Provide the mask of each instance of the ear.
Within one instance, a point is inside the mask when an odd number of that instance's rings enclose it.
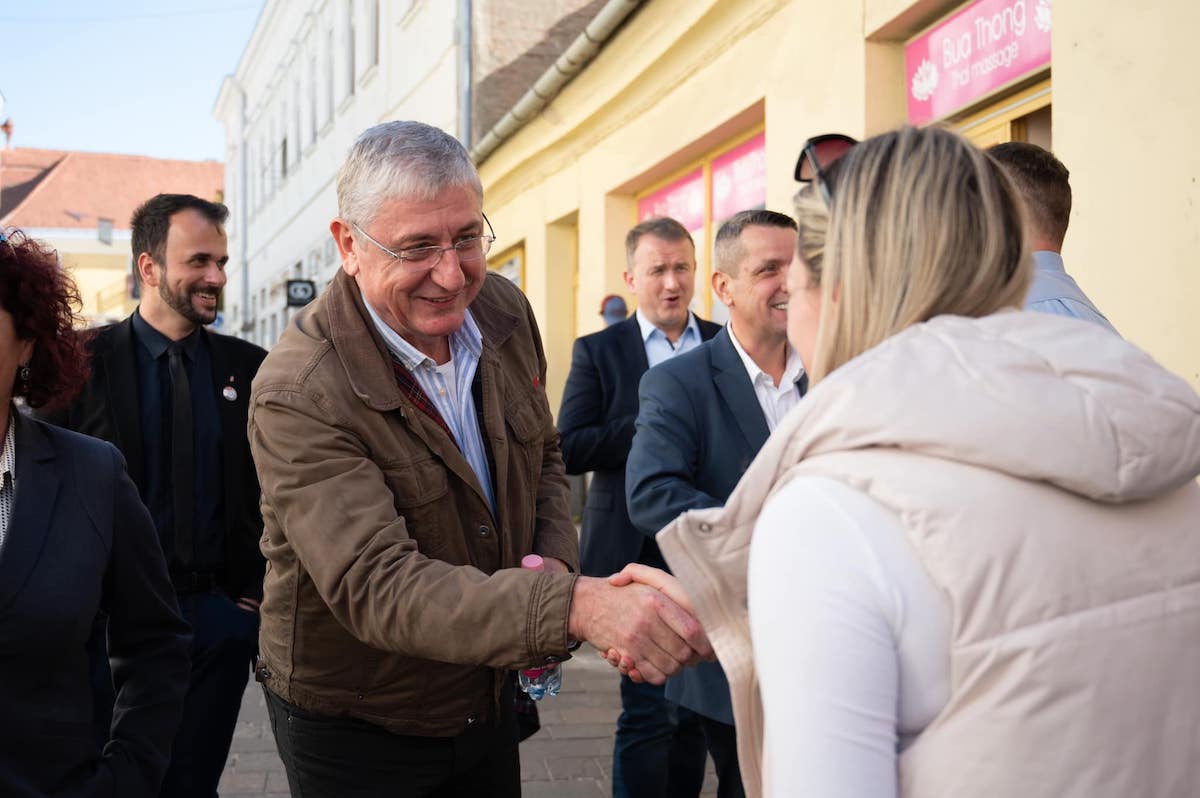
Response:
[[[624,271],[622,274],[624,283],[625,283],[627,289],[632,293],[636,294],[636,292],[633,275],[628,271]]]
[[[143,285],[157,288],[159,284],[158,274],[156,270],[156,265],[151,255],[147,252],[141,252],[137,258],[137,269],[139,277]]]
[[[342,267],[348,276],[355,277],[359,271],[357,243],[354,238],[352,225],[340,218],[334,218],[330,224],[330,231],[341,255]]]
[[[18,363],[23,365],[30,364],[35,346],[35,339],[24,339],[19,342],[19,350]]]
[[[724,272],[714,270],[711,276],[711,285],[713,292],[721,302],[728,307],[732,307],[735,303],[732,295],[729,289],[730,276]]]

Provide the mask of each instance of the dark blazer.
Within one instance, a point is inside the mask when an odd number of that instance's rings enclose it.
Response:
[[[0,794],[10,798],[38,796],[155,797],[168,763],[171,742],[179,722],[189,674],[189,631],[180,614],[152,520],[125,471],[121,456],[112,445],[13,413],[16,430],[16,490],[12,518],[0,552],[0,756]],[[110,742],[98,738],[92,719],[93,703],[87,643],[98,610],[109,613],[108,644],[116,701]]]
[[[629,515],[642,534],[652,536],[686,510],[723,505],[768,437],[769,430],[748,375],[726,328],[704,345],[649,370],[640,383],[640,410],[627,467],[626,484]],[[703,663],[680,673],[668,682],[667,697],[705,716],[731,725],[733,721],[728,685],[718,663]]]
[[[624,498],[626,461],[634,435],[634,422],[638,412],[638,382],[649,368],[641,332],[635,315],[604,330],[576,339],[558,419],[562,452],[568,474],[594,472],[584,510],[581,545],[581,567],[583,575],[608,576],[633,561],[660,567],[665,566],[654,540],[640,533],[630,521]],[[722,328],[718,324],[696,318],[702,340],[709,340]]]
[[[262,348],[236,338],[204,330],[211,353],[213,376],[222,429],[226,574],[222,587],[234,599],[244,596],[260,599],[265,561],[258,547],[263,528],[259,505],[260,490],[246,434],[248,405],[252,380],[266,354]],[[45,416],[46,421],[114,443],[125,457],[131,477],[143,496],[145,485],[136,352],[131,318],[97,330],[91,344],[92,375],[86,386],[65,412]]]

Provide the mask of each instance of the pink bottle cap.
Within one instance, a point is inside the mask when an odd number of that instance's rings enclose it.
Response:
[[[522,558],[521,563],[521,568],[536,571],[544,571],[544,559],[539,555],[533,553]]]

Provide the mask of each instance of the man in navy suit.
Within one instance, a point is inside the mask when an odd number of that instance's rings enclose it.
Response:
[[[97,331],[91,343],[92,377],[65,412],[47,417],[56,424],[115,443],[124,456],[132,478],[155,523],[182,612],[192,631],[192,673],[182,720],[161,794],[173,798],[215,798],[257,646],[258,612],[265,562],[257,545],[264,529],[259,507],[259,486],[247,439],[247,414],[251,383],[266,353],[259,346],[205,329],[215,318],[227,260],[226,207],[191,195],[159,194],[140,206],[132,220],[132,244],[142,295],[138,309],[128,319]],[[104,659],[96,656],[98,685],[108,678]],[[101,725],[110,706],[97,708]]]
[[[624,502],[625,468],[638,411],[637,386],[642,375],[655,364],[674,359],[712,337],[721,328],[692,314],[688,308],[693,295],[696,264],[694,243],[685,227],[673,218],[656,218],[632,227],[626,238],[627,269],[623,278],[639,304],[634,316],[576,340],[558,419],[563,456],[568,474],[594,473],[584,511],[581,547],[581,571],[588,576],[608,576],[632,562],[666,568],[656,543],[633,527]],[[618,721],[614,753],[613,788],[616,798],[647,796],[696,796],[703,782],[704,750],[698,723],[685,712],[683,717],[663,698],[663,687],[636,683],[622,676],[621,687],[623,711]]]
[[[739,212],[721,226],[716,238],[713,290],[730,311],[730,324],[705,344],[646,373],[639,386],[640,409],[626,471],[627,502],[630,519],[648,539],[686,510],[722,505],[775,426],[799,400],[805,388],[802,365],[786,339],[787,274],[796,246],[796,224],[789,216],[765,210]],[[666,697],[700,716],[708,751],[716,764],[721,798],[743,795],[728,684],[718,662],[703,662],[674,676],[667,684]]]

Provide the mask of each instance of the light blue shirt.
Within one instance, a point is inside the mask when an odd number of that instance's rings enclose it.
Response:
[[[1117,334],[1115,328],[1087,297],[1072,277],[1066,273],[1063,261],[1059,253],[1048,251],[1034,251],[1033,256],[1035,267],[1034,277],[1027,295],[1025,308],[1029,310],[1080,319],[1098,324]]]
[[[393,357],[410,372],[449,427],[459,448],[474,472],[494,514],[495,502],[486,452],[483,442],[471,388],[482,353],[482,335],[469,310],[465,312],[464,322],[449,338],[451,361],[454,365],[453,383],[449,383],[433,359],[416,349],[381,319],[372,307],[364,300],[368,312]]]
[[[639,307],[635,314],[642,336],[649,366],[652,367],[670,358],[697,347],[702,342],[696,317],[689,310],[689,321],[677,342],[672,344],[664,333],[646,318]]]

